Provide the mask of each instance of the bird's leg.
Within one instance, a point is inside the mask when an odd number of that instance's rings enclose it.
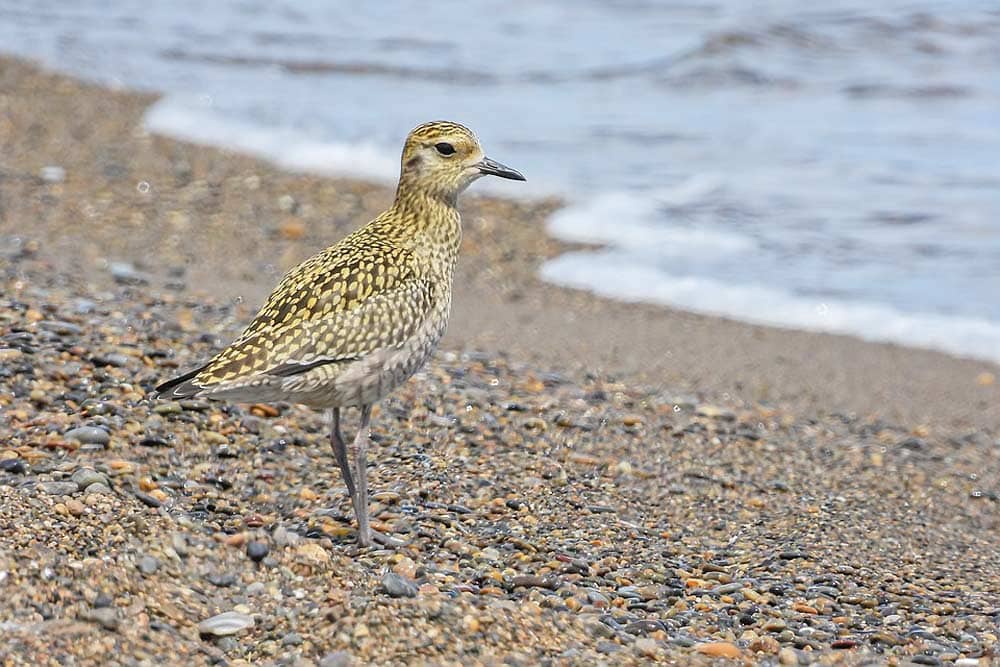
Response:
[[[332,408],[328,413],[331,429],[330,439],[335,458],[340,469],[345,483],[352,501],[352,506],[355,501],[356,491],[355,482],[348,459],[347,449],[340,430],[340,408]]]
[[[358,543],[365,548],[372,545],[372,535],[369,520],[366,449],[370,435],[369,428],[372,408],[371,404],[361,406],[361,420],[359,428],[351,447],[354,460],[355,474],[357,484],[356,493],[352,494],[355,512],[358,523]]]

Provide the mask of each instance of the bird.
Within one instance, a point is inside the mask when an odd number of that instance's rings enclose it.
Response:
[[[324,411],[330,426],[330,442],[354,509],[359,546],[396,545],[399,541],[371,529],[368,502],[367,453],[373,407],[426,363],[445,332],[451,308],[454,276],[462,236],[458,197],[471,183],[486,175],[525,182],[523,174],[486,156],[476,135],[466,126],[450,121],[433,121],[419,125],[408,134],[403,147],[399,180],[392,205],[367,224],[288,271],[242,334],[202,366],[158,385],[151,397],[175,400],[195,398],[243,403],[289,402]],[[341,432],[341,409],[359,408],[361,425],[348,446]]]

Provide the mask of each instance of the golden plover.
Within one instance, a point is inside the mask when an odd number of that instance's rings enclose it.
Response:
[[[372,531],[369,524],[366,450],[372,406],[427,362],[445,330],[451,305],[453,276],[461,239],[461,226],[456,197],[483,174],[524,181],[522,174],[485,156],[474,133],[458,123],[439,121],[420,125],[407,136],[402,155],[400,180],[392,206],[366,225],[289,271],[241,336],[202,367],[157,386],[155,396],[172,399],[194,397],[241,402],[287,401],[329,411],[332,448],[350,495],[358,524],[358,542],[369,547],[373,537],[385,543],[391,540]],[[340,409],[353,406],[360,408],[361,425],[349,448],[340,433]]]

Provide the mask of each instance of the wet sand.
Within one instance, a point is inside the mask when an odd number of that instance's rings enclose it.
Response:
[[[197,363],[238,331],[284,270],[382,210],[392,196],[384,186],[282,172],[252,158],[145,134],[140,119],[152,96],[100,89],[10,59],[0,61],[0,503],[0,621],[8,640],[0,655],[16,663],[46,664],[74,654],[83,663],[99,662],[113,645],[122,664],[158,663],[168,650],[186,662],[497,664],[507,657],[524,664],[666,661],[685,664],[721,657],[801,663],[923,660],[925,665],[993,655],[1000,604],[996,517],[1000,470],[995,454],[1000,407],[995,365],[852,339],[759,327],[650,306],[618,303],[538,282],[538,264],[567,248],[544,234],[544,218],[559,202],[518,203],[470,196],[463,206],[466,232],[451,329],[435,361],[385,404],[376,421],[372,475],[378,525],[410,540],[398,554],[354,547],[347,504],[318,416],[298,407],[149,403],[144,393],[158,380]],[[226,610],[239,613],[231,637],[198,623]]]

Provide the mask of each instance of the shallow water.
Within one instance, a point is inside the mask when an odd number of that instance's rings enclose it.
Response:
[[[868,3],[839,0],[816,9],[795,0],[655,2],[513,1],[502,3],[336,3],[290,0],[219,3],[0,2],[0,48],[91,79],[168,93],[147,115],[150,129],[258,153],[288,167],[393,180],[402,134],[418,122],[444,116],[475,127],[492,156],[524,171],[531,185],[494,183],[488,189],[508,196],[559,192],[572,202],[551,221],[552,232],[566,238],[607,243],[605,252],[565,255],[544,267],[545,278],[619,298],[648,300],[751,321],[897,341],[1000,361],[1000,9],[989,1],[884,0],[873,10]]]

